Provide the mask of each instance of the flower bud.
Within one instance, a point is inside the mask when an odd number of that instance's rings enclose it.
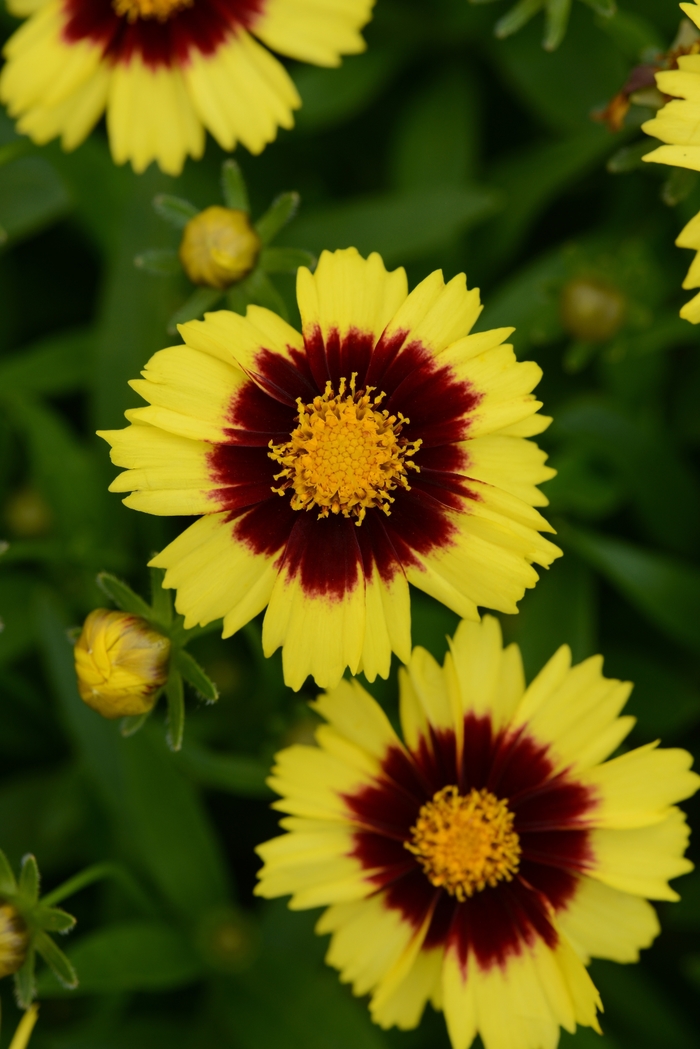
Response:
[[[44,535],[50,530],[52,522],[51,510],[40,493],[33,488],[25,488],[14,493],[8,501],[5,510],[5,520],[11,532],[18,537],[27,538]]]
[[[615,335],[624,321],[626,309],[626,301],[623,295],[614,287],[590,278],[580,277],[569,281],[562,290],[560,306],[562,323],[567,332],[576,339],[586,342],[605,342]]]
[[[212,205],[190,219],[185,227],[179,251],[179,258],[187,276],[195,284],[223,289],[245,277],[254,268],[261,246],[260,240],[245,211]]]
[[[151,710],[155,703],[158,691],[167,681],[170,650],[170,640],[155,630],[142,617],[122,612],[97,609],[88,614],[82,632],[75,646],[75,663],[79,692],[85,703],[107,718],[144,714]]]
[[[9,903],[5,902],[0,905],[0,978],[7,976],[18,971],[24,962],[26,955],[29,937],[25,923],[17,910]]]

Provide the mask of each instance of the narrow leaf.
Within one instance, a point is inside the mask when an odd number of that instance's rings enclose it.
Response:
[[[168,702],[168,710],[169,726],[167,736],[168,745],[173,752],[181,749],[184,732],[185,711],[183,682],[181,674],[176,668],[172,667],[169,679],[165,689]]]
[[[175,227],[180,229],[184,228],[188,221],[199,213],[199,209],[184,199],[166,194],[158,194],[153,201],[153,206],[158,215]]]
[[[643,156],[650,152],[650,143],[648,138],[630,145],[623,147],[615,152],[608,160],[606,166],[606,170],[610,173],[626,173],[643,167]]]
[[[142,269],[151,274],[161,276],[168,276],[179,273],[182,269],[177,252],[173,249],[151,249],[137,255],[134,259],[134,264],[137,268]]]
[[[175,664],[184,679],[191,685],[210,703],[219,699],[219,693],[216,684],[211,680],[203,669],[189,653],[179,648],[174,655]]]
[[[238,287],[246,297],[248,301],[270,309],[287,320],[287,310],[283,299],[270,279],[259,267]]]
[[[19,880],[19,892],[25,899],[31,903],[35,903],[38,899],[39,895],[40,877],[38,866],[35,858],[32,854],[28,854],[23,857]]]
[[[34,933],[34,941],[36,949],[50,967],[56,977],[63,986],[72,990],[78,986],[78,976],[73,966],[61,949],[57,946],[53,939],[44,932],[40,930]]]
[[[295,273],[299,267],[305,266],[313,270],[317,261],[316,257],[310,252],[303,249],[276,247],[264,248],[260,256],[259,263],[262,270],[267,273]]]
[[[171,625],[173,618],[173,605],[171,592],[162,586],[165,575],[165,570],[151,567],[150,572],[153,616],[157,621],[167,626]]]
[[[17,890],[17,883],[14,874],[5,854],[0,849],[0,896],[11,896],[16,894]]]
[[[235,160],[229,159],[222,164],[222,192],[225,204],[229,208],[243,211],[249,213],[250,209],[247,189],[243,175],[239,166]]]
[[[202,745],[187,741],[178,757],[178,762],[183,770],[196,782],[203,786],[229,792],[237,796],[266,798],[271,796],[271,789],[265,784],[269,771],[267,765],[257,759],[247,755],[229,754],[210,751]]]
[[[521,0],[495,24],[494,32],[497,38],[503,39],[515,33],[531,20],[543,6],[544,0]]]
[[[34,913],[37,922],[46,932],[57,932],[62,933],[70,930],[76,925],[76,919],[71,915],[59,908],[47,907],[39,906]]]
[[[14,977],[15,997],[20,1008],[27,1009],[30,1005],[36,995],[35,968],[35,953],[33,947],[29,947],[24,963]]]
[[[548,51],[554,51],[559,47],[565,35],[568,24],[571,8],[571,0],[549,0],[546,7],[545,20],[545,34],[542,47]]]
[[[294,192],[287,192],[277,197],[268,210],[254,225],[264,245],[267,245],[294,216],[298,209],[300,201],[299,193]]]
[[[124,738],[128,738],[132,736],[141,729],[149,717],[151,712],[149,711],[143,714],[130,716],[125,716],[120,722],[120,733]]]
[[[582,0],[600,16],[607,19],[615,15],[618,9],[615,0]]]
[[[152,611],[149,605],[125,583],[110,573],[102,572],[97,575],[97,584],[103,591],[121,610],[141,616],[148,619],[152,616]]]
[[[177,326],[191,320],[200,319],[206,311],[212,309],[221,298],[223,294],[220,290],[204,287],[198,287],[182,306],[173,313],[168,322],[167,329],[169,334],[176,334]]]

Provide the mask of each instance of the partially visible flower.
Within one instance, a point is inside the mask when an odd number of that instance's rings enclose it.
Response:
[[[267,606],[262,635],[266,656],[282,645],[285,681],[297,690],[310,673],[324,688],[336,685],[346,666],[369,677],[388,676],[392,650],[405,662],[410,656],[410,582],[469,619],[479,619],[478,605],[514,613],[525,589],[538,581],[533,564],[548,566],[561,552],[539,533],[553,530],[535,508],[548,502],[535,486],[552,476],[538,447],[526,439],[547,427],[532,391],[542,374],[536,363],[516,361],[506,328],[469,334],[481,311],[478,290],[467,290],[464,273],[447,283],[437,270],[409,293],[404,269],[387,272],[377,253],[364,260],[355,249],[323,253],[315,274],[301,267],[296,278],[302,334],[268,310],[251,305],[245,317],[223,310],[179,327],[185,344],[157,352],[133,386],[149,405],[128,412],[129,428],[100,432],[112,447],[112,462],[126,469],[111,485],[133,509],[160,515],[198,515],[199,519],[150,563],[167,571],[163,585],[177,589],[176,607],[190,627],[224,617],[224,636],[232,635]]]
[[[60,135],[64,149],[72,150],[84,140],[105,111],[112,156],[117,165],[129,161],[138,173],[155,160],[165,173],[178,175],[188,154],[199,159],[204,149],[206,128],[225,150],[233,150],[239,141],[255,155],[276,137],[278,127],[292,128],[294,111],[302,102],[286,70],[254,37],[285,56],[324,66],[338,66],[341,55],[363,52],[365,45],[359,31],[370,18],[373,0],[318,0],[310,3],[297,0],[34,0],[10,0],[10,9],[19,16],[30,16],[5,45],[6,64],[0,76],[0,96],[20,130],[41,145]]]
[[[26,925],[21,915],[13,905],[3,901],[0,905],[0,978],[14,973],[23,965],[26,955],[29,937]]]
[[[19,1023],[8,1049],[26,1049],[30,1039],[31,1034],[38,1018],[38,1006],[35,1002],[26,1011]]]
[[[50,508],[40,492],[33,488],[27,487],[17,491],[11,495],[6,504],[4,514],[6,523],[13,534],[22,538],[41,536],[50,530],[52,522],[52,514]]]
[[[246,276],[254,267],[261,248],[261,241],[251,224],[248,214],[242,210],[227,208],[220,206],[210,206],[189,220],[184,229],[178,255],[188,278],[195,284],[224,289]]]
[[[498,620],[486,616],[481,623],[461,622],[442,668],[424,649],[415,648],[409,666],[400,672],[401,740],[383,712],[357,681],[345,681],[312,704],[328,723],[317,730],[318,747],[294,746],[279,752],[269,785],[282,797],[273,806],[287,815],[280,823],[286,833],[257,848],[264,862],[256,894],[268,898],[291,894],[291,909],[327,907],[316,928],[320,934],[332,933],[327,960],[358,995],[371,994],[370,1012],[381,1027],[415,1028],[428,1001],[444,1011],[453,1049],[466,1049],[479,1033],[486,1049],[538,1049],[557,1045],[560,1025],[572,1033],[578,1024],[598,1029],[599,996],[585,968],[592,956],[631,963],[657,936],[660,924],[648,899],[676,900],[668,881],[693,868],[684,857],[689,828],[675,803],[694,794],[700,784],[687,751],[644,746],[607,761],[634,725],[633,717],[619,716],[632,686],[602,676],[602,658],[595,656],[572,668],[570,649],[563,645],[526,689],[519,649],[514,644],[503,650]]]
[[[85,703],[107,718],[117,718],[145,714],[151,710],[168,677],[170,649],[170,640],[154,629],[142,618],[122,612],[97,609],[88,614],[74,650],[79,692]]]
[[[562,325],[569,334],[576,339],[594,343],[608,341],[616,335],[625,320],[626,304],[625,298],[618,289],[597,279],[581,276],[568,281],[562,289],[560,303]]]

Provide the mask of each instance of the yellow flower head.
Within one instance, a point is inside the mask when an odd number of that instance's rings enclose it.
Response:
[[[341,55],[359,53],[366,47],[359,31],[371,17],[372,0],[199,0],[31,0],[12,0],[10,7],[20,16],[31,15],[5,45],[6,64],[0,76],[0,99],[18,121],[17,128],[41,145],[60,135],[64,150],[78,147],[105,112],[113,160],[119,164],[129,161],[138,173],[155,160],[167,174],[178,175],[187,156],[201,158],[207,129],[224,149],[231,150],[240,142],[255,155],[276,137],[278,127],[290,128],[301,100],[286,70],[259,41],[283,55],[323,66],[338,66]]]
[[[170,640],[150,627],[146,621],[137,616],[122,612],[97,609],[88,614],[82,632],[75,646],[75,664],[80,694],[85,703],[107,718],[144,714],[151,710],[155,703],[158,692],[167,682],[170,650]]]
[[[17,972],[25,960],[29,937],[25,923],[21,916],[14,906],[4,901],[0,906],[0,978]]]
[[[187,276],[195,284],[223,289],[246,276],[254,267],[261,248],[260,238],[254,229],[246,212],[221,206],[210,206],[189,220],[185,227],[179,251],[180,260]]]
[[[278,753],[270,784],[281,797],[273,806],[287,815],[280,823],[286,833],[257,848],[264,862],[256,894],[268,898],[291,894],[292,909],[326,907],[316,932],[332,934],[327,958],[358,995],[370,994],[371,1017],[382,1027],[415,1028],[428,1001],[444,1012],[453,1049],[468,1049],[478,1033],[486,1049],[526,1049],[557,1045],[560,1026],[573,1033],[578,1024],[598,1029],[599,996],[585,968],[592,956],[631,963],[660,931],[649,899],[677,900],[667,882],[693,867],[683,856],[689,832],[677,802],[692,795],[700,784],[687,751],[644,746],[607,761],[631,729],[635,719],[620,715],[632,685],[602,677],[602,659],[595,656],[572,668],[569,648],[562,647],[526,689],[518,646],[503,648],[498,620],[487,616],[481,623],[461,622],[442,668],[424,649],[414,649],[408,668],[400,670],[400,738],[377,703],[354,681],[345,681],[312,704],[327,723],[316,731],[317,746],[294,745]]]
[[[478,605],[514,613],[525,589],[538,581],[533,562],[547,567],[560,551],[539,533],[553,530],[534,507],[547,502],[535,486],[553,475],[542,452],[528,438],[548,426],[531,391],[542,375],[536,363],[517,363],[505,329],[469,334],[481,311],[478,290],[468,290],[463,273],[446,284],[437,270],[409,294],[404,269],[387,272],[377,253],[366,260],[350,249],[323,253],[315,273],[298,270],[297,295],[302,321],[301,334],[267,309],[250,305],[246,318],[223,310],[179,327],[185,344],[160,351],[131,386],[150,404],[128,412],[129,428],[101,433],[112,446],[112,461],[126,470],[112,483],[112,491],[127,492],[126,505],[152,514],[197,515],[201,518],[155,558],[151,564],[167,569],[163,585],[177,589],[176,607],[189,627],[223,617],[226,638],[267,607],[262,640],[267,656],[282,645],[285,680],[297,690],[310,673],[323,688],[336,685],[346,666],[369,677],[388,676],[392,650],[405,662],[410,658],[410,582],[465,617],[478,620]]]

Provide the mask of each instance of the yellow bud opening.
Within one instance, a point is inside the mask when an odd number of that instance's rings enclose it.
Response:
[[[97,609],[90,613],[85,621],[82,632],[75,646],[75,665],[80,695],[86,704],[105,717],[110,719],[147,713],[154,706],[158,692],[167,680],[171,642],[140,617],[122,612]]]
[[[187,276],[194,284],[223,289],[243,279],[255,266],[261,247],[261,241],[245,212],[220,206],[211,206],[192,218],[185,227],[179,251],[179,258]]]
[[[16,908],[9,903],[0,903],[0,978],[17,972],[25,961],[29,936],[25,923]]]
[[[560,305],[562,325],[572,337],[585,342],[605,342],[616,334],[624,322],[627,304],[625,298],[617,288],[594,279],[581,277],[569,281],[562,290]]]

